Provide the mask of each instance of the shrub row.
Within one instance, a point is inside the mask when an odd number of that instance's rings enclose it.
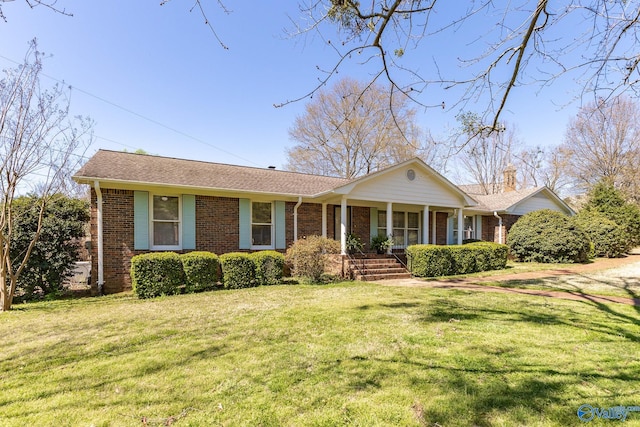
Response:
[[[506,245],[489,242],[474,242],[457,246],[423,245],[412,245],[407,248],[407,252],[410,270],[415,277],[436,277],[471,273],[505,268],[507,260],[508,250]]]
[[[243,253],[228,253],[219,257],[213,253],[201,251],[197,251],[180,255],[174,252],[150,253],[133,256],[131,262],[131,276],[133,292],[140,298],[149,298],[164,295],[178,294],[183,290],[188,293],[203,291],[213,289],[219,280],[219,271],[221,266],[223,286],[228,289],[236,289],[264,285],[278,284],[282,278],[284,263],[284,255],[275,251],[264,251],[251,254]]]

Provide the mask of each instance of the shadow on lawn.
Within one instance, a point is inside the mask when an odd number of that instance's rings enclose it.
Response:
[[[617,297],[603,296],[585,292],[583,288],[578,285],[564,282],[562,286],[556,287],[549,283],[550,278],[538,279],[532,279],[524,281],[511,281],[501,284],[502,287],[509,289],[518,294],[518,288],[524,286],[542,286],[554,292],[563,292],[576,297],[576,301],[594,307],[603,312],[607,313],[621,321],[635,325],[640,325],[640,294],[635,289],[639,288],[640,279],[635,279],[623,278],[607,280],[599,279],[579,274],[573,275],[587,281],[595,282],[606,286],[624,291],[631,304],[623,304],[632,306],[637,315],[632,316],[614,308],[623,306]],[[640,337],[636,334],[633,339],[639,341]],[[626,336],[627,329],[621,330]]]
[[[576,388],[599,381],[610,382],[633,383],[637,381],[636,366],[621,357],[617,360],[607,361],[605,370],[598,362],[587,368],[564,364],[557,365],[550,361],[534,357],[537,345],[534,340],[528,347],[502,341],[499,335],[496,340],[462,346],[470,351],[444,357],[436,356],[432,358],[418,350],[398,348],[397,358],[372,358],[380,367],[396,364],[403,365],[394,369],[421,372],[414,380],[418,389],[427,388],[429,392],[416,394],[430,396],[442,394],[442,405],[436,405],[418,401],[411,406],[421,425],[467,425],[486,426],[496,424],[504,416],[503,422],[527,425],[533,420],[548,419],[551,424],[568,425],[578,424],[574,400]],[[620,336],[635,342],[640,341],[637,329],[628,326],[640,324],[637,316],[616,310],[616,305],[586,300],[580,303],[590,305],[607,314],[603,317],[589,316],[589,312],[573,312],[564,307],[555,306],[548,301],[527,305],[517,302],[504,308],[498,306],[480,307],[463,299],[438,298],[418,308],[419,322],[438,325],[436,331],[443,330],[441,339],[465,328],[465,321],[491,323],[513,321],[513,329],[518,328],[519,321],[539,325],[557,325],[575,329],[578,334],[586,328],[598,334]],[[633,394],[599,390],[597,399],[629,399]],[[442,346],[447,347],[450,341],[444,339]],[[367,375],[376,372],[375,368],[367,371]],[[580,351],[578,343],[573,351]]]

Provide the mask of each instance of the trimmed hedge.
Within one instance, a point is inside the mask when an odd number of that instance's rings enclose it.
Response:
[[[285,260],[284,255],[276,251],[266,250],[268,251],[261,251],[250,254],[250,257],[254,264],[255,268],[255,277],[257,285],[275,285],[280,283],[283,276],[283,272]]]
[[[150,298],[165,295],[171,295],[180,293],[180,288],[185,282],[185,277],[181,260],[179,255],[174,252],[164,252],[160,253],[150,253],[132,256],[130,273],[133,291],[139,298]]]
[[[559,212],[547,209],[543,209],[525,214],[517,220],[508,233],[507,242],[512,255],[519,261],[528,262],[557,263],[579,263],[587,260],[591,249],[591,243],[588,236],[576,223],[573,219]]]
[[[191,293],[214,289],[218,280],[219,260],[218,256],[213,253],[204,251],[195,251],[180,255],[181,260],[186,278],[185,292]]]
[[[224,287],[227,289],[236,289],[247,288],[256,286],[255,273],[255,266],[250,254],[237,252],[223,254],[219,258],[222,269]]]
[[[413,275],[419,277],[435,277],[474,273],[475,272],[502,269],[506,266],[508,250],[507,246],[490,242],[476,242],[458,246],[414,245],[407,247],[406,251],[409,259],[409,266]]]

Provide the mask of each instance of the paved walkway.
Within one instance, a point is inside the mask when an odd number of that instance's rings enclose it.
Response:
[[[455,289],[488,292],[494,292],[531,295],[574,300],[588,301],[596,303],[616,303],[640,306],[640,298],[629,298],[625,297],[592,295],[578,292],[525,289],[483,285],[480,283],[493,282],[506,282],[516,280],[526,280],[550,278],[562,276],[590,273],[616,268],[623,267],[640,262],[640,253],[636,252],[623,258],[605,259],[600,259],[588,264],[579,264],[565,268],[491,276],[434,280],[426,280],[417,278],[396,280],[387,280],[375,282],[385,286],[398,286]]]

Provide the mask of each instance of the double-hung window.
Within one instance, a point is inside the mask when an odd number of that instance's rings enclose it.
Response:
[[[176,196],[157,195],[153,195],[152,199],[151,216],[152,239],[151,246],[154,249],[179,249],[181,246],[181,210],[180,197]]]
[[[149,193],[145,191],[133,191],[133,205],[134,250],[171,250],[196,249],[196,196],[187,194],[175,195]]]
[[[273,242],[274,236],[273,232],[274,228],[273,220],[274,216],[273,211],[273,204],[270,202],[257,202],[253,201],[251,205],[251,231],[252,247],[257,248],[273,248],[274,246]]]
[[[386,211],[382,210],[378,210],[377,215],[377,221],[378,223],[377,232],[379,236],[386,236],[392,234],[395,248],[403,248],[409,245],[418,244],[420,241],[420,212],[415,212],[393,211],[392,222],[393,229],[391,234],[387,232],[386,224],[387,216]]]

